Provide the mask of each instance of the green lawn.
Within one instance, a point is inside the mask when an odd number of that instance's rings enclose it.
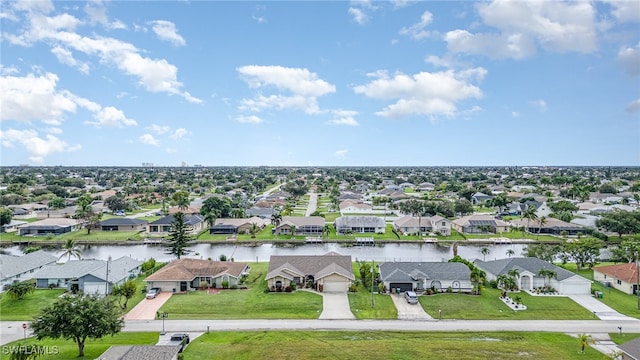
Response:
[[[450,294],[424,295],[419,297],[420,303],[428,314],[434,317],[438,317],[438,310],[442,310],[442,319],[454,319],[477,320],[486,319],[499,320],[503,319],[516,320],[593,320],[593,314],[566,297],[552,297],[532,296],[523,292],[510,294],[510,297],[521,296],[523,304],[527,306],[527,310],[517,312],[512,310],[499,299],[501,293],[500,289],[484,288],[481,296],[454,293]]]
[[[159,337],[158,332],[144,332],[142,333],[128,332],[105,337],[100,339],[87,339],[85,343],[85,355],[82,359],[95,359],[107,350],[112,345],[153,345],[157,343]],[[11,346],[37,344],[45,347],[51,354],[40,356],[36,359],[41,360],[78,359],[78,346],[74,341],[61,339],[46,339],[39,341],[34,338],[30,338],[25,341],[16,341],[2,346],[7,350]],[[53,353],[57,350],[57,354]]]
[[[172,319],[304,319],[317,319],[322,311],[322,296],[306,291],[297,291],[293,293],[264,293],[267,286],[265,279],[269,263],[252,263],[249,278],[247,282],[248,290],[224,290],[214,295],[210,295],[205,291],[197,291],[186,294],[175,294],[159,311],[169,313]]]
[[[529,359],[608,359],[608,357],[589,347],[580,355],[578,339],[559,333],[536,333],[490,332],[479,333],[463,332],[428,332],[328,331],[250,331],[248,332],[214,332],[203,335],[192,341],[185,351],[184,359],[241,359],[245,360],[270,358],[277,359],[430,359],[491,359],[495,360],[520,358]]]
[[[390,296],[374,293],[373,296],[373,308],[372,305],[371,291],[361,290],[358,292],[348,294],[349,302],[352,313],[359,319],[397,319],[397,310]]]
[[[615,343],[619,345],[637,338],[640,337],[640,333],[625,333],[624,328],[622,329],[623,333],[621,334],[618,332],[609,334],[611,338]]]
[[[4,321],[33,320],[33,318],[39,314],[41,309],[52,304],[60,295],[64,293],[64,290],[60,289],[37,289],[32,293],[27,295],[21,300],[10,299],[7,295],[3,293],[0,300],[0,319]]]

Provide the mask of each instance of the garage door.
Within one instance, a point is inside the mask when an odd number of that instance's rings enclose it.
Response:
[[[89,294],[97,294],[95,293],[102,295],[105,293],[105,283],[97,283],[99,282],[93,283],[89,282],[85,282],[84,285],[84,293]]]
[[[398,289],[399,287],[401,292],[407,291],[411,291],[413,290],[413,286],[412,283],[390,283],[390,290],[392,291],[396,291],[397,287]]]
[[[344,293],[348,292],[348,283],[343,281],[325,281],[323,285],[323,292]]]
[[[590,292],[590,284],[586,283],[563,283],[562,286],[561,292],[566,295],[587,294],[591,293]]]

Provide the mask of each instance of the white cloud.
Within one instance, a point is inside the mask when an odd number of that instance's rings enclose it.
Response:
[[[634,47],[625,47],[619,50],[617,57],[617,61],[624,69],[626,73],[633,76],[640,75],[640,42]]]
[[[183,46],[187,44],[183,37],[178,34],[174,23],[169,21],[163,20],[156,20],[148,22],[152,27],[153,32],[157,35],[160,40],[171,42],[174,46]]]
[[[165,134],[166,133],[170,131],[170,126],[163,126],[155,124],[151,124],[150,126],[145,129],[147,129],[152,131],[159,135]]]
[[[9,129],[7,130],[0,130],[0,141],[4,147],[13,147],[17,144],[20,144],[32,155],[28,158],[35,163],[43,163],[45,158],[46,157],[54,153],[61,152],[69,152],[78,150],[82,147],[80,145],[70,146],[65,142],[51,134],[46,134],[44,138],[40,137],[35,130],[23,130]]]
[[[237,116],[235,119],[236,121],[240,123],[259,124],[263,122],[263,120],[259,117],[254,115],[251,115],[247,116]]]
[[[463,53],[483,55],[493,58],[510,58],[521,59],[530,56],[535,53],[535,45],[530,38],[522,34],[473,34],[465,30],[455,30],[446,33],[444,39],[447,43],[448,50],[455,53]]]
[[[359,126],[359,123],[355,120],[354,116],[358,114],[358,111],[344,110],[334,110],[333,113],[334,117],[326,123],[333,125],[340,125],[355,126]]]
[[[349,151],[348,149],[342,149],[334,152],[334,156],[337,157],[341,158],[345,158]]]
[[[122,111],[110,106],[108,106],[101,109],[94,114],[94,119],[97,121],[91,122],[85,122],[99,127],[116,127],[131,126],[135,126],[138,124],[135,120],[127,118]]]
[[[622,0],[606,0],[606,2],[613,7],[611,12],[615,18],[621,22],[640,22],[640,2],[632,0],[620,1]]]
[[[512,117],[517,118],[521,116],[521,114],[515,111],[512,111],[511,114]]]
[[[44,128],[45,132],[52,134],[62,134],[63,132],[63,130],[57,127],[49,127],[45,129]]]
[[[546,101],[543,99],[536,99],[538,100],[534,100],[530,101],[530,104],[536,107],[541,111],[546,111],[548,106],[547,105]]]
[[[159,146],[159,141],[153,137],[153,135],[147,133],[139,137],[139,141],[144,144],[155,146]]]
[[[481,67],[458,72],[451,70],[431,73],[423,72],[412,75],[406,75],[400,72],[390,78],[384,71],[369,75],[378,78],[369,83],[354,87],[355,92],[371,98],[386,100],[398,99],[395,103],[376,113],[377,115],[390,118],[399,118],[411,115],[446,116],[452,117],[457,115],[457,109],[456,104],[461,101],[473,98],[479,99],[483,96],[482,91],[476,86],[471,83],[472,80],[481,81],[487,71]]]
[[[350,7],[348,10],[349,15],[351,15],[354,21],[360,25],[362,25],[368,22],[369,18],[368,16],[362,9],[354,7]]]
[[[453,67],[453,63],[451,59],[447,57],[441,57],[433,55],[429,55],[424,61],[436,67],[452,68]]]
[[[89,74],[89,66],[87,63],[78,61],[73,57],[72,53],[68,50],[59,46],[56,46],[51,49],[51,52],[55,55],[59,62],[70,66],[76,68],[81,72],[85,74]]]
[[[634,113],[640,111],[640,98],[629,103],[627,107],[626,108],[627,112],[632,113]]]
[[[413,25],[408,28],[403,27],[399,33],[402,35],[406,35],[411,37],[414,39],[419,40],[427,37],[431,35],[431,32],[424,29],[433,22],[433,17],[432,12],[426,11],[422,14],[420,22]]]
[[[73,31],[80,21],[69,14],[64,14],[50,17],[34,12],[25,12],[25,27],[18,35],[5,33],[5,39],[15,45],[27,46],[40,41],[45,42],[53,47],[62,47],[98,57],[101,63],[113,65],[126,74],[137,78],[140,85],[148,91],[153,92],[164,92],[182,97],[187,101],[193,103],[201,103],[201,100],[182,90],[183,84],[177,80],[177,67],[164,59],[154,59],[140,55],[140,50],[133,45],[114,38],[97,36],[83,36]]]
[[[321,79],[317,75],[304,68],[290,68],[279,66],[266,66],[250,65],[237,68],[243,80],[253,89],[273,89],[292,93],[292,96],[282,95],[275,95],[265,96],[261,94],[252,99],[242,99],[240,110],[260,111],[264,109],[273,108],[281,109],[298,108],[308,113],[318,113],[317,97],[335,92],[335,86]]]
[[[186,129],[182,128],[179,128],[174,131],[174,132],[170,137],[174,139],[178,139],[182,138],[189,133],[188,132]]]

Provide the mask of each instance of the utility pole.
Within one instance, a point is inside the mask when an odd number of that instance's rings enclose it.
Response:
[[[108,296],[109,292],[108,290],[109,284],[109,265],[111,261],[111,256],[109,256],[107,261],[106,268],[105,287],[105,297]]]
[[[371,306],[373,309],[374,305],[374,273],[375,275],[374,266],[375,266],[373,261],[372,260],[371,273]]]

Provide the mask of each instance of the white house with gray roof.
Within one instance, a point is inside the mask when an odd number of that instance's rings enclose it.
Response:
[[[480,260],[475,260],[474,264],[486,273],[487,280],[496,280],[498,276],[507,274],[512,269],[518,270],[519,274],[517,281],[519,289],[532,291],[536,288],[542,288],[545,284],[545,277],[538,275],[541,269],[550,270],[556,273],[556,278],[546,279],[548,285],[552,287],[563,295],[590,294],[591,290],[591,281],[570,271],[564,269],[546,261],[533,257],[522,257],[520,258],[510,258],[484,262]]]
[[[471,292],[473,286],[470,281],[470,270],[465,264],[457,262],[388,262],[379,265],[379,279],[384,283],[385,289],[392,291],[399,289],[401,292],[408,291],[423,291],[427,289],[435,289],[438,291],[446,291],[449,287],[454,292]]]
[[[334,223],[335,227],[337,233],[384,233],[386,228],[386,224],[383,218],[375,216],[341,216],[336,219]]]
[[[112,287],[123,283],[130,279],[134,278],[140,274],[142,262],[126,256],[111,261],[97,260],[71,260],[61,264],[44,266],[33,275],[36,280],[36,288],[64,288],[70,291],[80,291],[93,294],[104,295],[106,291],[110,292]]]
[[[8,285],[15,282],[32,279],[34,273],[44,266],[56,263],[57,257],[54,256],[41,250],[39,250],[22,256],[17,256],[0,254],[0,283],[3,289],[5,285]]]

